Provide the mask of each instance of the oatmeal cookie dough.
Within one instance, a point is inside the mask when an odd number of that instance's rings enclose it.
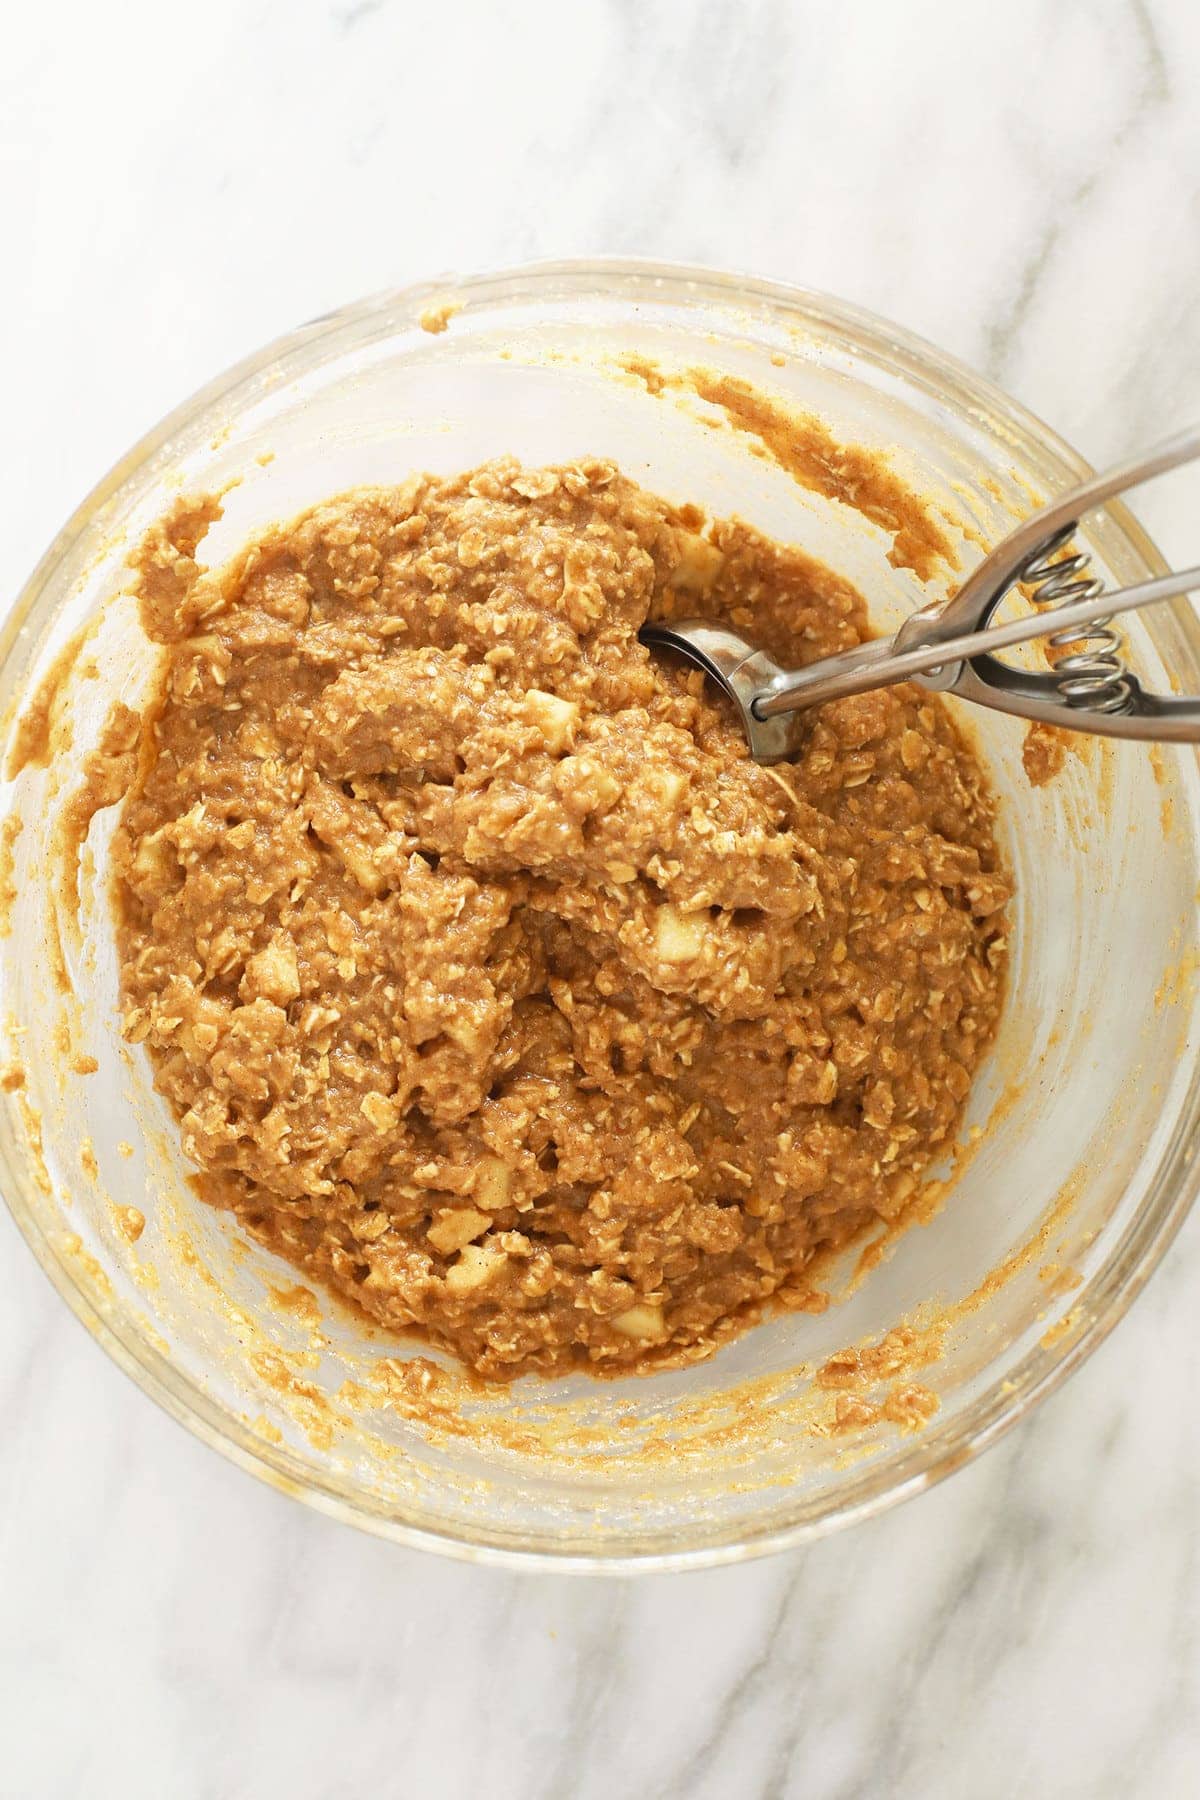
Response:
[[[644,619],[700,612],[750,631],[782,662],[804,662],[856,644],[868,631],[859,593],[800,551],[652,497],[602,460],[533,470],[506,459],[461,476],[349,493],[265,534],[216,574],[195,560],[213,505],[182,506],[148,538],[137,565],[144,621],[164,650],[164,675],[116,836],[118,926],[127,1037],[146,1046],[207,1200],[231,1210],[256,1237],[395,1332],[418,1331],[488,1378],[695,1361],[775,1305],[819,1310],[826,1302],[812,1260],[901,1212],[930,1160],[948,1147],[1001,1006],[1007,877],[997,857],[985,777],[938,699],[906,686],[824,707],[797,762],[768,770],[750,762],[740,730],[696,674],[652,659],[636,638]]]

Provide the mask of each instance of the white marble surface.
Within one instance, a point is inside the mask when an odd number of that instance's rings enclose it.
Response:
[[[0,59],[0,396],[0,592],[11,595],[66,512],[129,442],[196,383],[282,329],[359,293],[441,271],[601,249],[706,261],[821,286],[884,312],[983,367],[1098,459],[1200,413],[1200,11],[1188,0],[859,1],[849,8],[785,0],[410,4],[397,0],[208,0],[203,8],[45,0],[8,10]],[[1200,1216],[1195,1217],[1129,1320],[1062,1393],[983,1461],[914,1505],[814,1549],[741,1569],[632,1583],[508,1575],[406,1554],[310,1515],[226,1466],[148,1404],[67,1317],[4,1216],[0,1221],[0,1794],[15,1800],[409,1797],[886,1800],[1177,1797],[1200,1791]],[[1170,552],[1200,557],[1194,475],[1143,509]]]

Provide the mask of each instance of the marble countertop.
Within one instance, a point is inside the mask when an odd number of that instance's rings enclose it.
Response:
[[[1,290],[0,595],[13,593],[61,521],[105,468],[178,397],[275,333],[357,294],[443,271],[603,250],[707,262],[821,287],[890,315],[988,372],[1097,460],[1200,416],[1200,11],[1181,0],[1014,0],[1006,8],[915,0],[832,7],[767,0],[689,8],[667,0],[420,6],[396,0],[211,0],[203,9],[48,0],[11,12],[0,70],[0,217],[9,251]],[[710,1574],[618,1581],[507,1574],[403,1552],[307,1513],[207,1452],[144,1399],[66,1315],[4,1214],[0,1224],[0,1794],[13,1800],[310,1800],[364,1795],[605,1800],[616,1794],[699,1800],[1175,1797],[1200,1791],[1200,1215],[1194,1216],[1135,1311],[1070,1384],[986,1458],[915,1504],[803,1552]],[[1141,511],[1171,555],[1200,559],[1194,477],[1156,492]]]

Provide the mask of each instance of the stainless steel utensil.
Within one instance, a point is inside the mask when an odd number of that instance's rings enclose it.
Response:
[[[1200,566],[1111,593],[1088,571],[1088,556],[1067,549],[1081,518],[1124,491],[1200,456],[1200,425],[1176,435],[1149,452],[1092,478],[1033,514],[989,554],[948,604],[919,609],[890,638],[874,640],[799,670],[786,670],[735,631],[700,619],[646,624],[640,635],[649,646],[674,649],[707,672],[727,693],[739,712],[754,760],[765,763],[785,760],[799,749],[805,712],[827,701],[906,681],[1026,718],[1111,737],[1200,742],[1200,697],[1148,693],[1124,664],[1120,637],[1109,626],[1113,616],[1200,588]],[[1030,672],[1001,661],[996,651],[1043,636],[1064,650],[1050,671]],[[1015,584],[1024,582],[1040,612],[998,626],[990,621]]]

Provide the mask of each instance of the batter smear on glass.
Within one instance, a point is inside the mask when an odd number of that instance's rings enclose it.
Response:
[[[789,665],[847,649],[868,634],[860,594],[801,551],[647,494],[604,460],[533,470],[504,459],[470,473],[348,493],[262,535],[219,572],[203,571],[194,555],[217,506],[183,504],[148,537],[136,566],[145,628],[165,648],[161,692],[143,723],[137,773],[123,804],[115,851],[125,1033],[146,1046],[207,1200],[233,1211],[251,1234],[398,1334],[415,1331],[488,1378],[583,1368],[608,1373],[700,1359],[776,1305],[817,1310],[826,1304],[813,1258],[902,1213],[929,1162],[950,1146],[1002,1003],[1007,876],[997,855],[987,780],[939,699],[905,686],[822,708],[796,762],[768,770],[750,762],[739,726],[694,672],[656,661],[636,638],[644,619],[696,613],[732,622]]]

